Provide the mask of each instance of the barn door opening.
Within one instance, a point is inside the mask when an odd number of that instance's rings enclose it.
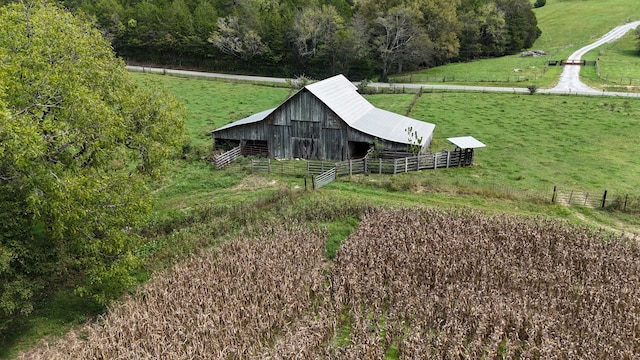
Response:
[[[364,158],[366,155],[368,151],[371,146],[369,143],[365,142],[356,142],[350,141],[349,144],[349,150],[350,158],[353,159],[357,159]]]
[[[250,156],[257,155],[262,156],[269,157],[268,142],[265,140],[246,140],[242,142],[242,156]]]

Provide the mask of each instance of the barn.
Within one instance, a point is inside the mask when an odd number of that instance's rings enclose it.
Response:
[[[357,87],[342,75],[338,75],[306,86],[279,106],[234,122],[213,131],[212,136],[215,148],[227,149],[241,145],[243,155],[261,154],[268,157],[285,159],[300,158],[315,160],[334,160],[338,161],[363,157],[374,143],[382,146],[384,150],[405,151],[410,147],[425,152],[431,142],[435,125],[376,108],[357,92]]]

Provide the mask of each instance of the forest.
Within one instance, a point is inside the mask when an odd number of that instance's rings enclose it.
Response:
[[[258,0],[63,0],[64,6],[73,12],[90,16],[111,43],[116,53],[130,63],[142,63],[196,69],[291,77],[303,75],[319,79],[340,72],[353,79],[376,77],[385,82],[389,74],[436,66],[448,63],[513,54],[531,47],[541,33],[530,0]]]

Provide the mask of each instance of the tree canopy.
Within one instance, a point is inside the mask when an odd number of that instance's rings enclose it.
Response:
[[[131,230],[144,221],[150,209],[148,181],[161,173],[163,160],[181,148],[184,142],[183,115],[181,106],[165,92],[151,87],[141,87],[129,77],[123,62],[115,56],[109,43],[89,21],[48,2],[21,2],[0,7],[0,154],[0,329],[12,318],[31,311],[31,302],[46,281],[55,281],[69,277],[82,279],[78,291],[105,303],[123,287],[132,282],[131,271],[138,263],[132,251],[136,239]]]
[[[250,72],[268,75],[294,76],[303,73],[319,78],[340,72],[355,78],[398,71],[443,64],[448,62],[511,54],[530,47],[540,34],[530,0],[247,0],[230,2],[218,0],[168,0],[157,2],[130,0],[65,0],[66,7],[93,15],[105,36],[112,40],[115,50],[128,60],[222,70]],[[412,37],[398,52],[411,48],[414,55],[380,52],[381,20],[393,17],[392,13],[404,8],[412,12],[411,28],[422,35]],[[389,63],[390,59],[399,59],[394,63]]]

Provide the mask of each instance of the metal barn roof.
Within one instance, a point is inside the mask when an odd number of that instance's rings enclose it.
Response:
[[[430,141],[435,125],[388,111],[376,108],[357,92],[357,87],[341,74],[306,86],[305,88],[319,99],[351,127],[362,132],[382,139],[405,144],[412,144],[415,139],[408,132],[409,127],[422,138],[421,146]],[[236,126],[257,122],[263,120],[277,108],[273,108],[253,115],[224,126],[213,131],[221,130]]]
[[[245,118],[236,121],[221,127],[215,130],[215,131],[222,130],[236,126],[248,124],[258,122],[263,120],[277,108],[273,108],[268,110],[267,110],[257,113]]]
[[[384,110],[376,108],[357,92],[357,87],[341,74],[307,86],[305,88],[317,97],[351,127],[367,134],[383,139],[401,143],[410,144],[414,141],[408,132],[409,127],[423,138],[420,146],[429,141],[435,125]]]
[[[462,136],[464,137],[459,137],[447,138],[448,141],[455,145],[459,148],[464,149],[472,149],[486,147],[486,145],[471,136]]]

